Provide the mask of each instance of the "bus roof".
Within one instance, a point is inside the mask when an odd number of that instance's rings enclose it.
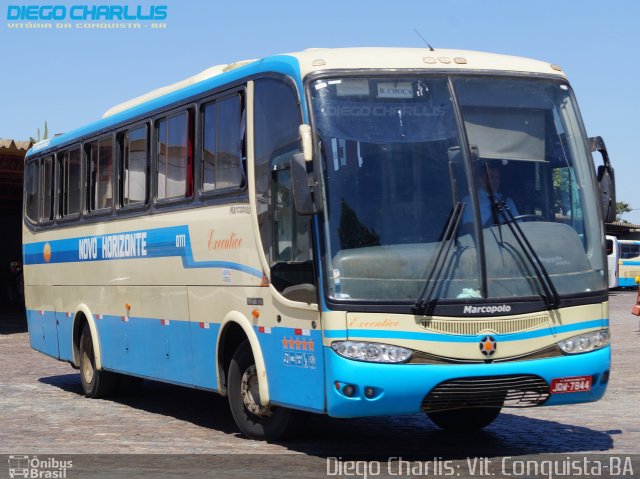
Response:
[[[102,119],[62,135],[36,143],[27,153],[27,157],[61,147],[107,131],[116,126],[130,122],[161,108],[204,93],[209,90],[248,76],[264,72],[279,72],[292,76],[302,89],[301,79],[317,71],[342,70],[351,69],[412,70],[496,71],[565,76],[560,67],[546,62],[519,57],[472,51],[440,49],[432,51],[427,48],[387,48],[367,47],[333,49],[317,48],[291,53],[266,57],[260,60],[248,60],[212,67],[198,74],[168,86],[162,87],[114,106],[105,112]]]

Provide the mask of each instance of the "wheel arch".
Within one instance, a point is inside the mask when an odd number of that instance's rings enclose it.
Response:
[[[72,333],[73,355],[74,366],[79,367],[79,361],[80,363],[79,350],[80,339],[84,325],[84,324],[88,324],[90,329],[94,351],[95,359],[95,365],[97,370],[102,370],[101,351],[101,347],[99,339],[98,330],[93,316],[89,308],[86,305],[82,304],[76,308],[76,313],[73,320]]]
[[[245,338],[249,341],[254,359],[258,378],[259,391],[261,404],[265,406],[269,404],[270,399],[267,374],[265,362],[255,329],[251,323],[243,314],[236,311],[230,311],[221,324],[216,346],[217,356],[217,361],[218,391],[221,395],[226,396],[227,392],[228,371],[232,356],[239,345]]]

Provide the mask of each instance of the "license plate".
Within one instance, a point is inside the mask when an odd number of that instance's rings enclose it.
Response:
[[[550,393],[553,394],[574,393],[591,391],[592,385],[592,376],[579,376],[575,377],[557,378],[552,380],[550,388]]]

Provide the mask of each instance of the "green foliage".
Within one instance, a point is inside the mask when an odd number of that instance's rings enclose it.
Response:
[[[621,222],[628,223],[628,221],[622,219],[622,215],[625,213],[628,213],[632,211],[632,209],[629,203],[623,202],[617,202],[616,205],[616,221]]]

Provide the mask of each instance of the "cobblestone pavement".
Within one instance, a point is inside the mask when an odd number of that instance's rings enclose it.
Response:
[[[294,440],[278,443],[266,443],[247,440],[237,433],[225,399],[214,394],[147,381],[137,395],[109,400],[91,400],[82,396],[79,376],[69,365],[56,361],[30,349],[24,323],[15,317],[0,317],[0,454],[148,453],[177,454],[205,453],[214,454],[304,454],[311,458],[353,455],[365,457],[390,455],[430,457],[498,456],[581,453],[640,454],[640,342],[639,319],[629,313],[636,293],[622,291],[611,294],[611,329],[614,348],[611,380],[605,399],[596,403],[571,406],[513,410],[504,413],[485,431],[461,436],[440,431],[422,415],[371,419],[337,420],[321,416],[311,416],[305,423],[305,430]]]

